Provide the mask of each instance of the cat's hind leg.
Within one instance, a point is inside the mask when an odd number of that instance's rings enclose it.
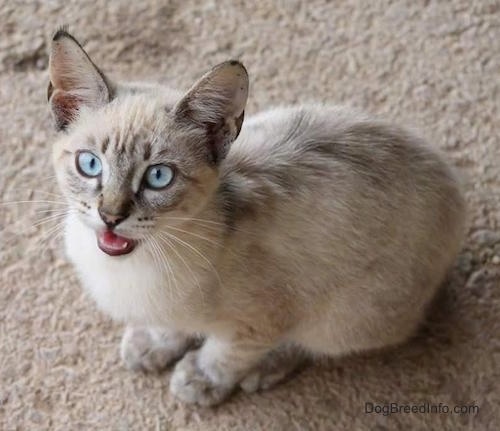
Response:
[[[182,333],[168,330],[168,329],[156,327],[130,327],[129,325],[126,329],[122,338],[120,349],[120,355],[127,368],[134,370],[152,371],[157,372],[161,371],[182,357],[187,350],[194,344],[194,338]]]

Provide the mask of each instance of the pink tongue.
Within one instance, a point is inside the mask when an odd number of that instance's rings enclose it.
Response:
[[[113,256],[125,254],[130,253],[134,249],[135,245],[134,241],[130,239],[117,235],[113,232],[109,230],[98,232],[97,239],[98,245],[101,250],[108,254]]]

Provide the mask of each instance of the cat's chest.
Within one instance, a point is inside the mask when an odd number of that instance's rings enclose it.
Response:
[[[82,284],[103,311],[115,319],[129,323],[139,324],[178,326],[183,327],[187,325],[197,326],[198,322],[191,320],[187,324],[185,317],[194,313],[198,305],[189,294],[192,289],[192,281],[182,273],[173,273],[174,268],[162,267],[149,254],[146,247],[140,245],[129,255],[114,257],[106,255],[97,247],[95,235],[89,228],[68,218],[66,225],[65,243],[67,253],[79,273]]]

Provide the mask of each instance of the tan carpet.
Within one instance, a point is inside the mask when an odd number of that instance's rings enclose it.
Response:
[[[4,1],[0,3],[0,198],[3,202],[17,200],[58,200],[50,163],[50,147],[53,134],[45,102],[47,79],[47,44],[53,30],[63,22],[82,39],[98,64],[113,77],[158,79],[184,88],[213,64],[232,57],[242,58],[252,76],[249,114],[274,104],[316,100],[350,104],[417,129],[446,153],[464,173],[470,212],[468,240],[449,282],[433,310],[428,324],[415,340],[393,351],[334,360],[310,367],[293,380],[269,392],[249,396],[240,394],[216,410],[184,407],[168,395],[168,375],[156,376],[129,373],[119,363],[117,348],[122,329],[97,312],[93,303],[82,293],[71,267],[65,262],[58,238],[40,242],[55,223],[33,224],[45,214],[37,211],[58,206],[50,204],[0,205],[0,430],[411,430],[500,430],[500,121],[500,2],[487,0],[423,1],[193,1],[73,1]],[[476,404],[480,409],[477,415],[404,413],[387,416],[365,413],[365,403],[443,403],[449,406]]]

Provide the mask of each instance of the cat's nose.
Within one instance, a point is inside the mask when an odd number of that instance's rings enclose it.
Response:
[[[117,214],[112,214],[105,212],[102,208],[98,208],[98,211],[101,218],[108,228],[112,228],[116,226],[123,221],[128,217],[128,213],[127,215]]]

